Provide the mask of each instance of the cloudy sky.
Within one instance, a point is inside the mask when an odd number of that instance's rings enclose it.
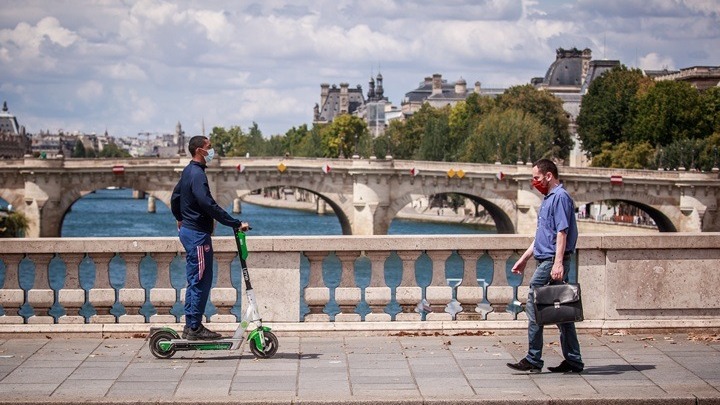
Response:
[[[347,82],[353,87],[360,84],[366,94],[369,76],[382,72],[386,96],[398,106],[405,93],[417,87],[424,77],[438,72],[451,81],[464,78],[470,85],[479,80],[484,87],[504,87],[528,83],[532,77],[543,76],[555,57],[556,48],[591,48],[594,59],[618,59],[629,67],[674,69],[698,65],[720,65],[720,0],[372,0],[254,1],[186,0],[174,2],[161,0],[0,0],[0,97],[30,133],[51,130],[109,133],[114,136],[132,136],[140,132],[171,133],[179,120],[188,135],[200,134],[204,120],[207,133],[214,126],[247,128],[254,120],[267,137],[311,121],[313,107],[319,100],[320,84]]]

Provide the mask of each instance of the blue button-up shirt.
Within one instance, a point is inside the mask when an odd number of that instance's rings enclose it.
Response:
[[[574,202],[561,183],[550,191],[545,197],[541,205],[538,220],[533,252],[535,259],[548,259],[554,257],[556,252],[557,233],[561,231],[567,231],[567,243],[565,249],[566,254],[574,252],[576,244],[578,233],[574,210]]]

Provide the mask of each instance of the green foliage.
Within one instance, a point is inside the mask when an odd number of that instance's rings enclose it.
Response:
[[[451,142],[448,119],[449,115],[449,109],[435,110],[433,114],[429,114],[426,121],[419,149],[417,153],[418,158],[422,160],[437,161],[443,161],[452,160],[454,149],[450,147]]]
[[[243,132],[241,128],[237,126],[233,126],[228,130],[222,127],[213,127],[209,138],[213,147],[217,155],[223,157],[240,156],[244,156],[247,151],[247,137]]]
[[[601,154],[603,143],[609,142],[612,146],[631,138],[630,131],[633,118],[632,114],[637,94],[643,92],[654,83],[652,79],[645,77],[639,69],[628,70],[625,66],[612,69],[593,81],[587,92],[583,97],[581,110],[577,118],[578,134],[585,152],[594,156]]]
[[[77,139],[75,144],[71,156],[74,158],[82,158],[86,157],[86,150],[81,140]]]
[[[0,237],[23,237],[29,228],[29,221],[26,215],[21,212],[14,211],[0,217]]]
[[[716,86],[702,92],[700,97],[701,109],[701,114],[705,127],[711,132],[716,133],[720,133],[720,87]]]
[[[676,140],[697,138],[707,131],[703,122],[701,112],[701,100],[699,92],[687,82],[667,81],[661,81],[652,86],[644,93],[637,96],[633,113],[633,120],[628,139],[634,143],[649,142],[654,145],[667,145]]]
[[[105,145],[98,155],[99,157],[104,158],[123,158],[130,157],[130,154],[125,150],[117,146],[113,141]]]
[[[554,135],[552,141],[552,149],[551,156],[563,159],[567,159],[573,147],[573,141],[568,128],[569,124],[569,119],[564,109],[562,100],[547,91],[543,91],[536,89],[533,85],[529,85],[515,86],[508,89],[498,98],[498,106],[503,110],[513,108],[523,111],[537,118],[542,124],[551,129]]]
[[[603,146],[603,151],[599,154],[593,157],[592,166],[601,167],[636,169],[650,168],[655,165],[656,155],[655,149],[647,142],[632,145],[626,142],[623,142],[617,145],[612,145],[606,141]]]
[[[332,122],[323,127],[320,133],[321,137],[322,152],[322,156],[334,158],[340,156],[351,157],[357,149],[361,156],[369,156],[370,146],[368,143],[369,138],[369,134],[367,126],[364,120],[358,117],[347,114],[343,114],[336,117]]]
[[[544,125],[535,116],[514,108],[510,108],[503,111],[499,109],[493,110],[482,119],[476,130],[467,141],[464,146],[464,151],[460,158],[461,161],[481,163],[491,163],[497,161],[506,164],[515,164],[518,159],[525,160],[529,154],[533,161],[542,157],[549,157],[553,152],[553,143],[554,135],[551,129]]]
[[[434,109],[426,102],[417,112],[403,122],[395,121],[390,124],[386,132],[389,136],[391,140],[391,146],[393,157],[397,159],[416,159],[428,119],[433,114]]]

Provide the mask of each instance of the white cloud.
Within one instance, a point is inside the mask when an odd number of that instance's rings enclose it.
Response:
[[[660,55],[656,53],[650,53],[640,58],[639,59],[639,67],[642,69],[654,70],[667,69],[671,70],[676,69],[672,58]]]
[[[99,99],[103,94],[104,86],[100,82],[93,80],[86,82],[79,86],[76,93],[77,95],[82,101],[89,102]]]
[[[199,132],[203,116],[207,127],[241,125],[244,129],[256,120],[265,134],[284,133],[290,126],[310,123],[313,105],[319,101],[319,86],[321,82],[361,84],[366,92],[369,75],[382,71],[386,95],[396,104],[426,76],[437,72],[450,81],[463,77],[471,84],[478,80],[486,87],[505,87],[527,83],[533,77],[542,76],[555,58],[555,48],[590,47],[595,58],[605,57],[649,69],[678,68],[696,65],[717,65],[717,46],[720,41],[720,20],[717,0],[612,0],[594,1],[546,0],[450,0],[446,1],[346,0],[228,2],[224,0],[141,0],[124,3],[110,0],[77,0],[71,8],[61,1],[25,0],[0,14],[0,96],[6,97],[18,119],[32,131],[55,126],[101,131],[107,126],[111,133],[171,132],[179,119],[189,131]]]

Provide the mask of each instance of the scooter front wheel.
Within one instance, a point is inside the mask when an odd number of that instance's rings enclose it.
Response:
[[[174,334],[168,331],[159,331],[152,335],[150,339],[149,346],[151,353],[157,358],[162,359],[166,359],[170,358],[174,355],[176,351],[173,345],[168,348],[169,349],[164,350],[160,345],[161,342],[168,341],[175,339],[176,337]]]
[[[268,331],[263,331],[264,341],[264,346],[262,349],[258,347],[255,341],[250,341],[249,345],[252,352],[257,358],[270,358],[277,352],[279,345],[278,339],[272,332]]]

